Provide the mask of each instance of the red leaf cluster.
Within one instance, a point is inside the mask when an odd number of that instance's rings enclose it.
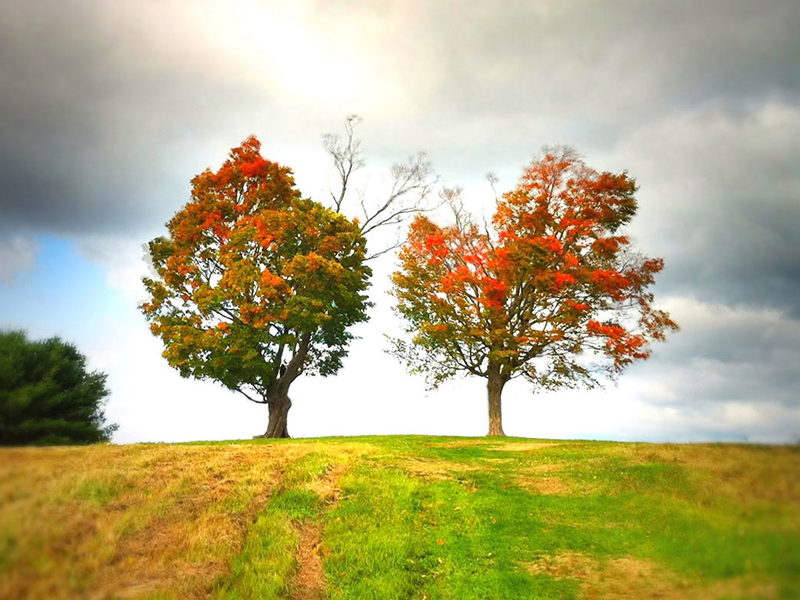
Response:
[[[411,224],[408,243],[400,253],[401,269],[392,276],[400,314],[406,317],[417,348],[423,350],[427,364],[417,363],[419,370],[437,369],[446,374],[461,370],[486,376],[490,362],[499,363],[504,380],[519,373],[544,386],[567,384],[590,375],[578,357],[587,352],[606,357],[608,372],[617,372],[634,360],[649,357],[648,342],[663,339],[666,331],[677,328],[668,315],[651,307],[652,296],[646,290],[663,266],[662,259],[638,258],[628,237],[618,232],[636,214],[635,181],[625,173],[597,172],[587,167],[573,152],[565,151],[545,155],[527,168],[518,186],[499,198],[492,222],[494,231],[487,231],[462,218],[459,225],[441,227],[422,215]],[[544,359],[547,366],[534,368],[532,361]]]

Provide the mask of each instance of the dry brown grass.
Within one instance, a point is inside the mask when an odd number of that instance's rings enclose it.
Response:
[[[526,566],[531,574],[543,574],[560,579],[573,579],[580,582],[580,598],[588,600],[714,600],[735,597],[744,597],[761,600],[772,600],[779,596],[774,584],[750,581],[741,577],[713,583],[702,583],[681,577],[652,561],[629,556],[603,561],[580,554],[570,552],[544,557]]]
[[[788,446],[767,448],[747,445],[693,444],[682,445],[670,444],[622,444],[612,446],[609,452],[627,458],[633,463],[643,464],[657,462],[680,465],[693,471],[705,480],[711,493],[730,497],[744,503],[766,501],[780,501],[800,505],[800,448]]]
[[[535,494],[546,495],[572,495],[574,492],[571,483],[557,477],[550,475],[544,475],[532,476],[528,475],[518,477],[516,481],[520,488]]]
[[[480,439],[467,439],[465,440],[459,440],[444,442],[429,442],[425,443],[425,446],[443,448],[453,448],[477,446],[486,446],[487,444],[486,440]]]
[[[135,598],[158,592],[177,598],[206,597],[217,578],[226,571],[230,558],[238,552],[250,522],[267,500],[285,464],[315,450],[312,444],[276,445],[234,445],[204,446],[142,446],[4,450],[0,471],[0,533],[8,546],[0,586],[0,598],[30,599],[47,598]]]
[[[523,452],[558,445],[563,445],[563,443],[551,442],[502,442],[502,438],[487,438],[483,439],[473,439],[459,440],[444,442],[427,442],[424,446],[442,448],[454,448],[480,446],[487,450],[517,452]]]
[[[497,445],[489,446],[485,449],[492,451],[513,452],[530,452],[559,445],[559,446],[563,447],[564,444],[559,444],[547,442],[511,442]]]
[[[364,455],[375,451],[375,447],[368,444],[358,443],[360,444],[337,444],[334,448],[330,445],[314,444],[304,444],[315,452],[319,452],[331,456],[335,461],[326,471],[323,475],[308,482],[303,486],[312,491],[321,499],[330,504],[337,502],[341,494],[339,483],[341,479],[354,463]]]
[[[430,479],[437,479],[444,480],[453,478],[454,473],[480,470],[482,466],[449,461],[442,459],[426,459],[407,457],[398,463],[400,467],[412,476]]]
[[[595,483],[579,480],[569,476],[570,465],[565,462],[558,462],[554,463],[525,464],[518,469],[518,474],[515,479],[516,484],[522,489],[535,494],[565,496],[572,495],[583,496],[597,493],[598,487]]]

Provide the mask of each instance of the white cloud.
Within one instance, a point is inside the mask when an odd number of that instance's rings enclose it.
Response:
[[[143,276],[152,276],[146,258],[146,244],[134,241],[126,237],[95,234],[81,237],[77,241],[77,248],[85,258],[104,267],[107,281],[110,288],[122,294],[128,304],[137,305],[146,300],[146,293],[141,282]]]
[[[21,272],[32,270],[35,265],[38,249],[38,245],[34,237],[25,235],[17,234],[13,234],[5,238],[0,238],[0,283],[5,284],[12,284],[16,275]]]

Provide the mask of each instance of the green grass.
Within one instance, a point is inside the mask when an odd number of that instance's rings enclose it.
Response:
[[[261,514],[249,530],[240,554],[232,561],[230,574],[223,578],[217,585],[214,597],[227,600],[243,600],[259,598],[279,598],[287,596],[289,579],[294,565],[294,555],[297,545],[298,537],[291,527],[291,514],[281,508],[271,506]]]
[[[401,436],[174,445],[0,451],[0,559],[0,597],[36,598],[46,589],[60,589],[65,597],[120,594],[128,598],[295,598],[299,595],[340,600],[396,599],[479,599],[680,598],[715,599],[800,598],[800,448],[738,445],[688,445]],[[72,539],[74,552],[56,552]]]

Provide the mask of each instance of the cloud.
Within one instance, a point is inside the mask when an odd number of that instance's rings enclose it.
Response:
[[[377,10],[364,3],[213,1],[203,3],[120,1],[107,6],[78,0],[30,2],[11,0],[0,11],[5,33],[0,40],[0,215],[7,223],[28,225],[66,234],[149,232],[168,218],[187,196],[189,179],[203,168],[220,163],[228,149],[252,132],[260,134],[270,157],[310,165],[309,154],[320,156],[319,137],[352,111],[366,115],[365,142],[375,160],[390,163],[418,149],[428,149],[446,176],[463,183],[490,170],[507,170],[515,177],[523,161],[543,143],[566,142],[608,148],[635,128],[675,110],[709,102],[739,107],[770,98],[797,100],[800,66],[786,58],[800,53],[800,14],[787,3],[712,2],[703,4],[643,2],[632,6],[600,2],[433,5],[420,2],[389,3]]]
[[[430,37],[439,39],[440,57],[444,59],[441,100],[457,103],[456,107],[469,113],[501,110],[529,116],[531,109],[546,109],[544,114],[571,115],[579,119],[590,117],[599,124],[610,119],[615,122],[641,122],[662,111],[690,106],[720,97],[738,102],[771,94],[776,88],[796,96],[800,89],[797,63],[790,58],[800,53],[800,42],[795,34],[800,21],[797,9],[779,1],[756,6],[746,1],[721,1],[698,4],[688,1],[621,4],[593,1],[558,3],[507,2],[500,6],[473,3],[460,7],[456,18],[450,6],[434,6],[422,21]]]
[[[38,249],[38,245],[33,237],[16,233],[5,238],[0,237],[0,284],[12,284],[16,275],[21,272],[34,269]]]
[[[250,118],[258,107],[269,110],[269,93],[239,81],[220,55],[197,34],[192,11],[179,2],[149,3],[119,2],[105,6],[73,0],[32,5],[22,2],[5,3],[0,11],[5,30],[0,42],[0,158],[0,216],[6,225],[24,225],[64,234],[131,233],[163,221],[186,198],[189,178],[246,136],[257,123],[240,119],[243,110]]]
[[[656,405],[678,407],[686,411],[707,403],[745,403],[753,405],[770,404],[800,408],[800,321],[776,310],[737,308],[716,304],[708,304],[686,298],[671,298],[663,303],[683,329],[669,338],[669,342],[656,346],[653,359],[632,368],[627,376],[640,387],[640,399]]]
[[[800,61],[800,10],[793,2],[733,0],[616,3],[588,0],[567,2],[431,3],[418,0],[385,3],[233,0],[179,1],[9,0],[0,9],[0,222],[6,235],[0,242],[0,283],[35,263],[35,234],[54,233],[74,241],[85,259],[104,266],[108,286],[124,299],[130,327],[143,328],[134,307],[141,300],[142,242],[164,233],[163,223],[188,199],[190,178],[207,167],[217,168],[229,149],[253,132],[261,138],[266,156],[294,167],[301,191],[315,196],[324,191],[328,169],[319,134],[336,129],[347,113],[361,113],[371,194],[380,185],[380,169],[420,149],[426,149],[446,183],[463,185],[477,213],[490,212],[493,197],[482,176],[491,169],[501,175],[500,189],[513,187],[524,165],[543,144],[573,143],[594,168],[629,171],[640,182],[640,211],[631,229],[640,248],[667,261],[655,292],[684,328],[608,393],[625,395],[609,415],[567,395],[553,405],[550,433],[614,436],[621,419],[649,435],[741,436],[755,432],[764,439],[789,439],[798,421],[800,286]],[[327,389],[349,396],[362,380],[363,364],[382,350],[381,332],[393,326],[388,313],[378,306],[369,331],[353,350],[356,361],[336,381],[310,382],[297,390],[315,399],[296,409],[315,424],[298,432],[321,433],[343,408],[325,402]],[[119,349],[117,385],[129,422],[148,429],[133,385],[140,372],[120,367],[153,352],[152,344],[140,339],[135,350]],[[353,400],[353,407],[386,429],[413,427],[418,418],[401,419],[405,396],[420,395],[416,382],[402,389],[391,409],[371,405],[372,398]],[[437,423],[447,422],[465,388],[454,387],[439,411]],[[172,378],[166,388],[186,405],[195,390]],[[484,425],[471,417],[453,424],[453,432],[479,433]],[[470,406],[481,406],[482,383],[470,381]],[[125,328],[109,330],[107,346],[118,347]],[[378,300],[386,282],[378,272],[373,289]],[[383,374],[390,367],[377,359],[369,364]],[[129,428],[124,439],[148,437]],[[576,425],[569,412],[589,415]],[[535,426],[525,425],[518,433],[535,434]]]
[[[653,254],[667,257],[667,267],[660,280],[660,288],[667,293],[689,295],[707,302],[773,308],[785,311],[795,318],[800,316],[800,246],[796,243],[800,230],[800,175],[795,164],[800,153],[800,106],[768,101],[737,114],[711,107],[672,114],[632,133],[618,145],[614,165],[626,165],[639,182],[641,206],[633,227],[640,244]]]
[[[144,276],[151,277],[155,274],[149,267],[147,244],[116,236],[102,235],[93,235],[82,237],[77,245],[77,251],[85,258],[93,263],[102,265],[105,270],[106,280],[109,287],[121,295],[129,306],[137,306],[147,300],[147,295],[141,281]]]
[[[268,157],[298,166],[309,152],[323,158],[320,135],[356,109],[387,115],[408,105],[404,75],[386,68],[393,59],[383,52],[370,52],[368,45],[379,33],[359,37],[359,22],[345,18],[331,23],[314,18],[315,3],[204,2],[191,5],[179,1],[147,2],[124,0],[107,5],[72,0],[32,4],[15,0],[0,8],[0,19],[5,25],[0,47],[0,218],[10,226],[27,226],[68,235],[112,234],[145,236],[162,223],[188,198],[189,179],[206,167],[220,164],[230,148],[252,133],[260,134]]]

